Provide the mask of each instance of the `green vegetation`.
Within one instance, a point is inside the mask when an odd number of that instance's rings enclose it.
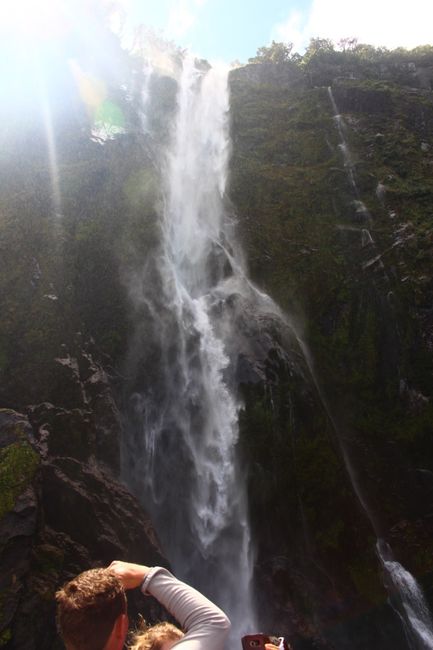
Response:
[[[10,628],[7,628],[1,632],[0,635],[0,647],[2,647],[6,645],[11,641],[12,637],[12,633]]]
[[[271,45],[258,48],[256,56],[249,59],[249,63],[264,63],[266,62],[276,64],[286,63],[292,60],[291,52],[292,52],[293,45],[289,43],[288,44],[279,42],[272,41]]]
[[[32,480],[39,462],[39,458],[26,441],[21,441],[0,450],[0,519],[13,508],[17,497],[18,497]]]
[[[335,43],[330,39],[324,38],[312,38],[305,52],[302,56],[297,53],[293,53],[293,44],[289,42],[280,42],[272,41],[271,45],[258,48],[256,56],[249,59],[249,63],[273,63],[277,64],[292,63],[301,67],[311,67],[320,63],[338,65],[355,64],[359,65],[387,63],[391,64],[424,63],[433,63],[433,45],[418,46],[410,50],[402,47],[391,50],[384,47],[376,47],[358,42],[356,38],[345,38]]]
[[[232,130],[234,149],[231,164],[230,197],[238,212],[238,233],[247,254],[250,274],[295,319],[312,353],[318,378],[334,416],[337,433],[314,401],[312,421],[301,406],[279,418],[275,391],[272,402],[258,391],[246,394],[241,426],[246,456],[255,463],[250,488],[253,528],[265,549],[269,543],[262,526],[272,530],[281,553],[302,565],[305,549],[293,530],[305,529],[315,562],[327,569],[344,591],[349,586],[368,609],[384,601],[384,591],[379,579],[371,527],[354,495],[339,449],[338,436],[343,440],[365,497],[385,530],[392,530],[403,518],[408,525],[392,544],[407,568],[420,576],[431,570],[428,548],[428,523],[420,523],[429,511],[428,499],[416,482],[416,468],[433,471],[433,377],[431,304],[433,299],[432,249],[433,235],[433,100],[429,84],[433,79],[433,47],[391,52],[347,41],[336,46],[331,41],[314,39],[303,57],[292,57],[290,43],[285,50],[275,43],[260,50],[250,66],[231,73]],[[341,138],[333,114],[328,85],[344,120],[344,134],[351,153],[358,195],[353,191],[339,146]],[[282,383],[286,401],[302,393],[299,388]],[[270,70],[268,65],[280,50],[286,58]],[[356,200],[362,200],[371,216],[357,212]],[[316,596],[310,595],[302,602],[313,609]]]
[[[142,263],[158,245],[159,235],[155,205],[158,199],[159,181],[139,138],[126,145],[120,138],[103,145],[83,140],[77,158],[72,161],[59,159],[59,174],[61,179],[62,215],[52,215],[50,180],[46,169],[41,171],[41,162],[31,161],[5,183],[0,214],[0,244],[2,251],[0,262],[0,296],[2,304],[2,318],[0,324],[0,393],[3,403],[19,407],[32,402],[49,400],[57,385],[52,365],[55,358],[61,355],[61,345],[65,344],[68,351],[74,350],[76,332],[81,332],[85,340],[93,337],[101,351],[120,363],[125,352],[129,330],[127,288],[125,284],[126,270]],[[40,183],[37,198],[32,200],[34,178],[40,174]],[[39,153],[42,159],[45,154],[42,149]]]

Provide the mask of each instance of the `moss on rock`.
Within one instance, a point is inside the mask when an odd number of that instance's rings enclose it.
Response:
[[[370,608],[384,601],[371,527],[360,504],[352,501],[356,488],[350,484],[339,449],[339,436],[351,459],[363,496],[386,535],[402,520],[425,522],[414,529],[420,540],[427,538],[430,491],[422,485],[421,469],[432,473],[433,321],[430,311],[433,299],[432,251],[432,93],[409,87],[400,67],[363,65],[350,71],[337,62],[318,60],[305,68],[304,78],[291,85],[247,68],[233,72],[231,90],[233,151],[229,192],[238,214],[238,233],[247,253],[251,276],[296,320],[314,360],[317,379],[333,415],[334,427],[316,411],[314,423],[300,411],[294,433],[288,411],[279,421],[270,399],[251,388],[245,395],[246,412],[241,419],[246,444],[256,463],[250,493],[253,516],[273,530],[283,527],[285,542],[280,553],[302,558],[297,540],[292,536],[293,527],[305,527],[314,552],[314,561],[327,569],[339,586],[341,598],[350,593]],[[419,576],[431,569],[425,555],[411,550],[416,546],[409,535],[405,543],[403,533],[395,547],[399,558]],[[330,84],[343,122],[341,127],[350,155],[350,166],[341,149],[341,140],[327,86]],[[310,615],[317,604],[318,594],[309,593]],[[269,539],[262,539],[263,548],[269,550]]]
[[[24,439],[0,449],[0,519],[13,508],[17,498],[31,482],[35,474],[39,461],[39,456]]]

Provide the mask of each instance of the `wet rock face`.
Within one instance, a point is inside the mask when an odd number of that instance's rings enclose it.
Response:
[[[239,218],[239,232],[253,279],[289,313],[296,312],[314,358],[315,368],[351,451],[355,467],[398,558],[431,589],[433,569],[432,492],[433,461],[432,410],[433,294],[432,259],[433,74],[431,65],[339,66],[313,63],[303,72],[294,65],[249,65],[231,73],[231,108],[233,147],[230,194]],[[161,562],[148,518],[118,481],[120,420],[111,387],[112,361],[97,353],[100,345],[119,362],[128,335],[126,290],[119,282],[119,257],[129,270],[154,251],[158,241],[154,204],[159,184],[150,158],[139,141],[128,135],[100,146],[75,132],[58,138],[65,206],[64,231],[59,239],[46,217],[51,208],[50,183],[44,138],[40,137],[36,193],[32,164],[21,173],[24,143],[4,180],[1,199],[12,219],[1,222],[0,293],[3,310],[0,331],[0,402],[26,412],[0,411],[0,645],[10,648],[58,648],[54,626],[53,594],[60,583],[92,565],[108,563],[115,556],[148,563]],[[399,648],[404,637],[387,608],[374,548],[374,534],[353,492],[332,426],[293,339],[286,338],[272,315],[261,319],[241,296],[228,297],[238,336],[230,350],[241,400],[239,445],[247,473],[256,556],[257,603],[271,631],[292,633],[299,648]],[[150,126],[156,137],[152,146],[165,141],[175,101],[175,81],[152,77]],[[344,161],[328,90],[330,84],[344,121],[344,135],[353,158]],[[142,371],[152,385],[159,352],[147,336]],[[74,333],[80,328],[97,336],[97,346]],[[359,198],[348,180],[348,162],[358,185]],[[224,260],[215,255],[215,273]]]
[[[277,385],[279,365],[284,365],[292,375],[296,375],[307,385],[309,380],[305,376],[309,374],[294,330],[271,300],[263,299],[263,305],[253,293],[246,296],[239,292],[229,292],[214,303],[213,312],[217,330],[221,332],[231,332],[227,336],[226,352],[230,355],[235,373],[234,381],[239,385],[271,383]]]
[[[393,111],[393,105],[391,92],[388,89],[380,87],[362,88],[353,83],[353,86],[336,86],[334,93],[338,106],[342,113],[359,112],[363,112],[376,115],[377,114],[390,115]]]
[[[428,78],[427,68],[366,65],[359,69],[311,62],[302,83],[286,86],[260,76],[264,71],[241,68],[231,74],[232,155],[230,196],[238,216],[238,233],[247,255],[251,276],[286,312],[302,324],[302,335],[310,350],[314,369],[334,420],[332,424],[313,389],[307,390],[273,344],[270,359],[253,347],[243,349],[238,375],[242,383],[241,440],[250,463],[249,489],[253,534],[257,542],[257,570],[260,611],[268,612],[272,626],[284,620],[288,629],[308,644],[324,630],[333,648],[355,647],[359,630],[359,647],[400,647],[381,632],[392,627],[374,547],[375,531],[356,498],[339,446],[339,435],[349,455],[363,493],[399,561],[416,576],[423,576],[432,593],[431,493],[432,453],[432,221],[432,93],[421,79]],[[329,85],[337,106],[331,104]]]
[[[304,76],[300,70],[295,66],[289,64],[277,65],[270,63],[263,63],[259,65],[253,64],[244,66],[232,72],[231,77],[232,83],[248,81],[256,84],[273,85],[285,87],[302,84],[304,83]]]
[[[29,572],[33,542],[36,533],[38,513],[36,492],[34,480],[38,462],[37,454],[31,449],[28,438],[31,433],[31,426],[25,417],[10,410],[0,410],[0,478],[2,506],[0,521],[0,594],[1,601],[0,618],[0,638],[7,640],[12,639],[11,625],[17,613],[24,589],[24,581]]]
[[[145,564],[163,564],[164,560],[159,552],[156,538],[149,520],[136,500],[118,480],[120,423],[107,376],[101,365],[95,363],[89,351],[82,351],[78,358],[65,354],[53,363],[58,372],[59,405],[44,403],[28,407],[28,417],[10,410],[0,411],[0,486],[7,484],[9,491],[0,496],[0,638],[5,648],[28,649],[60,647],[54,624],[54,593],[59,586],[78,573],[91,567],[108,565],[113,559],[125,559]],[[149,614],[152,605],[146,604],[141,597],[133,594],[130,600],[131,615],[139,611]]]
[[[56,389],[49,394],[55,406],[48,403],[29,408],[30,419],[36,428],[42,427],[44,434],[55,428],[56,434],[50,438],[50,445],[53,454],[66,455],[83,459],[93,456],[101,463],[105,463],[116,475],[119,471],[119,435],[121,428],[118,409],[114,400],[108,376],[101,364],[95,361],[90,352],[84,348],[79,348],[73,357],[64,349],[63,355],[53,360],[53,373],[56,379]]]

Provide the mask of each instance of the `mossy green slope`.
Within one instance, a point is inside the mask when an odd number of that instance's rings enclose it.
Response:
[[[299,515],[293,500],[301,497],[304,521],[313,537],[318,557],[335,577],[347,571],[352,586],[372,606],[383,598],[374,557],[375,532],[365,512],[348,512],[341,500],[347,476],[339,449],[348,453],[364,498],[381,533],[391,536],[400,559],[418,576],[432,570],[429,554],[416,552],[416,540],[429,538],[429,491],[419,486],[419,469],[433,471],[433,439],[431,326],[432,282],[431,260],[433,177],[433,99],[431,91],[408,87],[399,67],[382,78],[378,66],[370,80],[365,67],[360,75],[331,63],[325,67],[304,68],[304,76],[291,72],[293,63],[281,64],[269,75],[269,64],[238,69],[231,75],[231,104],[233,151],[229,194],[238,215],[238,232],[245,249],[252,278],[291,315],[311,351],[318,384],[331,411],[334,427],[324,419],[323,429],[337,429],[334,449],[329,437],[298,431],[295,452],[287,432],[281,445],[273,430],[288,431],[288,413],[280,420],[257,392],[247,401],[245,443],[258,466],[267,468],[269,480],[274,465],[279,479],[269,483],[268,505],[280,501],[280,511],[268,511],[269,527],[277,530],[283,520],[293,522]],[[350,151],[357,189],[353,188],[340,146],[341,139],[328,89],[329,82],[344,123],[344,137]],[[347,553],[347,533],[358,529],[358,551]],[[253,492],[252,511],[261,512],[262,495]],[[407,537],[394,533],[402,519],[407,523]],[[299,553],[289,544],[282,553]],[[328,498],[337,495],[330,513]],[[259,442],[267,435],[269,448]],[[285,481],[292,483],[279,493]]]

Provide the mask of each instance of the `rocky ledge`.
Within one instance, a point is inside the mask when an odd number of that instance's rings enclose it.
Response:
[[[59,401],[63,406],[47,403],[30,406],[24,415],[8,408],[0,411],[0,647],[24,650],[63,647],[56,634],[53,595],[61,584],[79,572],[94,566],[104,566],[115,558],[150,564],[164,564],[150,521],[137,501],[119,481],[119,437],[120,423],[106,373],[86,350],[72,357],[66,353],[54,362],[53,372],[58,372]],[[149,616],[159,614],[154,602],[145,604],[139,595],[132,594],[129,605],[132,614],[138,610]]]

